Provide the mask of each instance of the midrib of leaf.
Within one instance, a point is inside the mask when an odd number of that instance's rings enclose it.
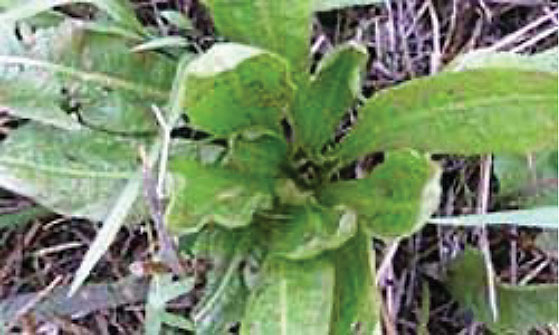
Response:
[[[438,112],[454,112],[462,110],[473,110],[468,112],[467,119],[475,119],[475,115],[480,115],[488,112],[486,108],[489,106],[499,106],[499,104],[504,104],[520,100],[534,102],[549,101],[553,100],[553,95],[548,95],[534,94],[526,95],[513,94],[503,97],[502,96],[489,98],[477,99],[469,101],[449,103],[442,106],[431,108],[415,109],[413,113],[408,113],[404,116],[401,114],[387,126],[383,125],[382,133],[394,134],[400,129],[406,129],[412,126],[420,124],[431,124],[431,120],[437,119],[442,115]],[[482,110],[475,110],[480,107],[485,108]],[[383,149],[379,142],[379,149]]]
[[[0,164],[7,165],[15,167],[31,169],[37,172],[44,172],[53,175],[60,175],[66,177],[88,178],[111,179],[127,179],[134,175],[134,171],[124,172],[97,172],[86,169],[78,169],[66,168],[58,166],[43,165],[29,162],[24,160],[14,159],[7,157],[0,157]]]
[[[287,303],[287,280],[284,278],[282,278],[280,284],[280,311],[281,309],[280,316],[281,320],[280,323],[281,331],[281,335],[287,335],[287,318],[288,320],[287,313],[287,308],[288,310]],[[282,272],[286,270],[284,268],[282,265]]]
[[[88,82],[92,82],[111,87],[126,90],[159,99],[167,99],[170,93],[156,88],[144,85],[140,85],[120,78],[108,75],[104,73],[92,72],[88,72],[61,65],[43,61],[16,56],[0,56],[0,64],[11,64],[38,67],[67,75],[78,78],[83,81]]]

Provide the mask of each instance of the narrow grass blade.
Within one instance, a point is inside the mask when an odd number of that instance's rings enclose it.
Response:
[[[558,211],[558,207],[550,206],[524,210],[518,210],[506,211],[477,215],[469,215],[450,217],[444,217],[432,218],[428,220],[429,223],[442,225],[465,226],[477,226],[483,223],[487,225],[495,225],[510,224],[528,227],[551,228],[557,229],[559,220]]]
[[[79,268],[76,273],[68,294],[70,297],[74,294],[86,280],[94,266],[108,249],[110,245],[114,240],[117,234],[125,220],[129,212],[141,191],[142,179],[141,170],[135,176],[131,178],[121,193],[107,217],[104,221],[101,229],[96,236],[95,239],[88,250]],[[159,152],[161,144],[158,140],[157,142],[153,144],[148,157],[149,162],[153,163]]]

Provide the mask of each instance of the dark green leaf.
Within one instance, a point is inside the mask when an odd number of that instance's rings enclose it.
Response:
[[[336,271],[335,298],[332,314],[330,335],[365,334],[375,334],[375,328],[380,329],[379,313],[380,307],[380,302],[375,283],[374,272],[374,252],[370,238],[361,232],[359,233],[342,247],[332,254],[335,260]]]
[[[38,203],[58,213],[97,220],[103,220],[128,179],[136,173],[137,165],[137,142],[117,140],[109,136],[85,130],[78,132],[61,132],[54,128],[41,126],[34,124],[27,124],[11,133],[7,139],[0,144],[0,185],[14,192],[31,198]]]
[[[330,206],[338,204],[342,204],[355,209],[366,232],[382,237],[397,237],[411,234],[421,228],[438,207],[441,190],[439,185],[440,169],[428,157],[412,151],[405,150],[388,153],[386,160],[382,165],[374,169],[370,175],[363,179],[338,182],[327,186],[319,193],[319,200]]]
[[[292,335],[300,334],[329,335],[329,319],[332,309],[334,286],[334,268],[330,261],[322,258],[297,262],[271,258],[265,263],[259,284],[250,297],[245,317],[241,327],[241,335]]]
[[[231,147],[231,151],[226,159],[227,165],[239,171],[253,175],[279,176],[281,167],[286,163],[287,155],[287,144],[283,138],[274,134],[256,134],[252,136],[244,134],[233,140]]]
[[[271,181],[263,178],[245,175],[220,167],[210,166],[205,166],[197,162],[188,160],[175,161],[172,168],[174,172],[173,179],[173,194],[167,212],[167,224],[174,230],[178,232],[195,232],[208,223],[215,223],[230,228],[241,227],[250,224],[254,213],[260,209],[268,209],[272,204],[272,188]]]
[[[485,69],[451,73],[447,72],[426,78],[417,79],[381,92],[369,101],[361,112],[360,119],[355,127],[343,141],[336,152],[345,162],[367,153],[407,147],[434,153],[476,154],[493,152],[498,153],[506,152],[521,153],[555,146],[557,141],[557,76],[548,73],[498,69]]]
[[[192,62],[189,66],[186,78],[187,83],[186,100],[186,105],[190,119],[193,125],[217,135],[229,135],[253,127],[259,127],[275,130],[279,132],[282,110],[290,103],[294,88],[290,81],[287,64],[279,57],[263,50],[248,46],[230,43],[215,44],[208,52]]]
[[[270,242],[270,252],[274,254],[294,260],[314,257],[325,251],[339,248],[342,245],[356,233],[357,229],[357,218],[355,213],[350,210],[339,210],[329,209],[309,204],[309,205],[291,209],[283,220],[265,222],[263,226],[269,233],[262,238]]]
[[[68,116],[68,112],[79,112],[85,122],[93,127],[126,133],[147,132],[155,132],[157,128],[151,109],[153,104],[163,106],[167,101],[173,80],[176,63],[155,53],[133,53],[129,51],[132,41],[116,35],[90,31],[76,23],[66,22],[58,27],[40,30],[31,36],[25,36],[24,42],[17,43],[11,29],[0,29],[2,42],[9,41],[0,45],[0,107],[7,108],[9,112],[18,117],[27,118],[69,129],[76,129],[76,123]]]
[[[0,216],[0,228],[3,228],[27,223],[32,220],[48,216],[52,214],[52,212],[40,206],[30,206],[25,208],[15,211],[7,213],[3,212]]]
[[[500,334],[508,332],[515,334],[523,334],[533,327],[557,322],[558,304],[557,297],[559,287],[555,284],[544,284],[521,286],[516,286],[498,283],[496,287],[498,311],[498,321],[493,322],[487,294],[487,281],[482,253],[473,249],[468,249],[463,256],[456,260],[450,270],[450,276],[447,284],[452,294],[463,306],[472,310],[476,319],[487,324],[490,329]]]
[[[326,142],[333,137],[335,128],[340,122],[343,115],[348,109],[360,91],[360,77],[367,58],[367,50],[363,47],[353,43],[342,46],[329,54],[320,63],[315,77],[305,85],[299,87],[292,110],[297,141],[304,147],[314,154],[318,152]]]
[[[309,45],[311,30],[312,0],[285,0],[281,1],[259,0],[205,0],[213,15],[214,22],[219,33],[231,40],[256,46],[272,51],[283,56],[290,61],[294,72],[307,71]]]

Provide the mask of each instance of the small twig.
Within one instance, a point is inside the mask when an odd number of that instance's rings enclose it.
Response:
[[[527,284],[539,274],[549,263],[549,259],[544,259],[544,261],[531,271],[519,281],[519,285],[525,285]]]
[[[439,69],[441,64],[441,57],[442,55],[441,50],[441,46],[440,25],[436,11],[434,6],[432,0],[427,0],[428,8],[431,21],[432,28],[433,34],[433,51],[431,55],[430,73],[432,74],[437,73]]]
[[[163,262],[167,264],[175,274],[179,275],[184,273],[183,268],[180,262],[176,246],[167,231],[165,227],[162,202],[161,201],[157,194],[155,181],[153,179],[146,156],[145,152],[141,149],[140,154],[143,164],[144,193],[157,233],[159,240],[159,256]]]
[[[542,24],[549,20],[553,20],[553,19],[558,13],[558,11],[554,11],[544,15],[514,32],[506,36],[496,43],[486,49],[492,51],[496,51],[503,48],[508,45],[514,43],[523,35]]]
[[[483,253],[484,259],[485,260],[488,289],[489,304],[492,313],[493,321],[496,322],[498,318],[498,310],[495,283],[495,275],[491,257],[491,253],[487,233],[487,229],[485,223],[482,223],[479,233],[479,246]],[[478,189],[478,195],[477,214],[485,214],[487,211],[489,200],[492,159],[491,155],[483,157],[480,168],[480,183]]]
[[[387,335],[397,335],[398,333],[394,324],[395,324],[394,320],[391,318],[388,312],[385,304],[382,298],[381,299],[380,304],[381,314],[385,322],[384,322],[386,330]]]
[[[376,285],[378,286],[385,281],[385,279],[391,267],[393,258],[399,246],[400,239],[397,239],[391,243],[388,247],[385,255],[378,269],[376,279]]]
[[[165,178],[167,167],[168,158],[170,142],[171,138],[172,125],[169,125],[165,120],[160,110],[156,105],[152,105],[152,110],[155,115],[159,125],[161,127],[163,139],[162,144],[162,150],[160,155],[158,172],[157,185],[157,195],[160,200],[163,199],[164,192]]]
[[[558,28],[559,27],[555,26],[551,28],[543,31],[537,34],[533,37],[517,46],[511,49],[510,50],[510,51],[515,52],[521,52],[531,46],[535,44],[541,40],[549,36],[558,32]]]

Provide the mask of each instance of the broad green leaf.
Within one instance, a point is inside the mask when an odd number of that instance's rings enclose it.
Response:
[[[256,134],[254,137],[245,135],[237,138],[233,140],[230,151],[231,151],[226,159],[226,164],[236,170],[253,175],[257,175],[278,176],[281,172],[281,168],[286,162],[288,149],[287,144],[283,138],[274,134]]]
[[[213,166],[205,166],[197,162],[188,160],[175,161],[171,169],[175,172],[173,176],[173,194],[166,214],[167,222],[171,229],[180,232],[195,232],[208,223],[215,223],[230,228],[242,227],[250,224],[255,212],[262,209],[269,209],[272,204],[272,186],[267,179],[255,176],[244,175],[231,170]]]
[[[499,184],[499,199],[503,202],[509,205],[521,208],[530,208],[536,206],[547,206],[557,204],[558,200],[558,159],[557,150],[550,150],[527,155],[497,155],[494,159],[494,171],[498,179]]]
[[[332,254],[335,261],[336,272],[335,293],[335,301],[333,306],[330,335],[365,334],[373,334],[375,329],[380,326],[379,314],[380,308],[380,302],[374,278],[375,268],[374,252],[370,238],[361,232],[360,232],[342,247]]]
[[[146,304],[145,335],[160,335],[163,324],[169,324],[176,327],[189,330],[193,330],[194,326],[191,322],[177,315],[172,314],[166,311],[166,306],[167,302],[187,293],[194,288],[194,278],[189,277],[178,281],[174,281],[171,274],[153,276],[151,281]]]
[[[291,62],[293,72],[307,71],[310,39],[311,33],[312,0],[285,0],[281,1],[259,0],[206,0],[204,1],[211,11],[218,33],[234,41],[252,45],[271,51],[283,56]]]
[[[27,74],[16,67],[12,68],[2,64],[0,60],[0,111],[5,109],[12,114],[24,118],[29,118],[50,125],[69,130],[75,130],[80,128],[80,124],[67,113],[60,108],[60,99],[53,99],[54,96],[58,97],[62,88],[47,81],[42,82],[41,77],[37,71],[27,71]],[[20,55],[26,53],[26,48],[17,38],[15,25],[0,24],[0,59],[4,56],[9,55]]]
[[[439,183],[441,172],[438,166],[427,157],[410,150],[388,152],[386,160],[382,165],[374,169],[370,175],[363,179],[337,182],[327,186],[319,192],[319,200],[329,206],[343,204],[355,210],[358,214],[360,222],[366,232],[382,237],[397,237],[411,234],[421,228],[438,207],[441,190]]]
[[[524,334],[533,327],[557,322],[558,304],[557,297],[559,287],[555,284],[543,284],[519,286],[497,283],[496,287],[498,310],[498,320],[493,323],[487,293],[485,266],[481,252],[473,249],[468,249],[463,256],[458,259],[451,265],[450,274],[447,285],[451,293],[463,306],[472,310],[476,319],[487,324],[491,330],[500,334]]]
[[[107,135],[86,130],[78,132],[61,132],[55,128],[42,126],[30,123],[12,131],[7,139],[0,144],[0,186],[30,198],[42,205],[60,214],[87,218],[97,221],[103,220],[107,215],[119,192],[126,184],[129,178],[134,175],[137,165],[137,143],[115,139]]]
[[[270,242],[270,253],[294,260],[312,258],[328,250],[333,250],[338,248],[353,236],[357,230],[357,218],[355,213],[350,210],[339,210],[329,209],[314,205],[309,205],[292,209],[287,212],[286,217],[276,221],[271,220],[264,223],[262,228],[264,234],[262,238]]]
[[[25,41],[15,45],[13,36],[3,36],[11,42],[0,46],[0,106],[8,109],[10,113],[18,117],[27,118],[68,129],[74,129],[76,122],[69,121],[68,112],[78,112],[86,123],[93,127],[121,133],[146,133],[155,132],[157,128],[151,109],[153,104],[161,106],[165,104],[168,97],[175,71],[176,63],[158,54],[149,52],[133,53],[129,51],[132,41],[116,35],[91,31],[77,23],[68,21],[55,28],[43,29],[30,36]]]
[[[475,50],[460,56],[449,64],[445,69],[448,71],[459,71],[483,68],[512,68],[520,70],[533,71],[538,71],[554,73],[558,73],[558,48],[556,47],[534,55],[524,55],[511,52],[497,52],[484,49]]]
[[[253,247],[251,237],[246,230],[229,230],[218,227],[209,227],[201,231],[195,242],[194,251],[195,258],[206,259],[211,261],[212,266],[207,275],[207,281],[204,288],[204,295],[193,311],[193,318],[196,324],[196,335],[202,335],[227,334],[231,326],[242,320],[244,313],[244,309],[249,293],[248,289],[243,278],[243,272],[239,269],[247,256],[248,247]]]
[[[31,1],[20,1],[17,6],[10,6],[8,11],[0,14],[0,22],[13,23],[20,20],[26,19],[47,11],[55,7],[75,3],[86,3],[91,4],[104,11],[116,22],[123,27],[131,31],[141,35],[146,34],[142,25],[137,19],[133,10],[130,4],[127,0],[44,0],[33,0]]]
[[[327,141],[333,137],[335,129],[360,91],[360,78],[367,59],[367,52],[365,48],[351,42],[331,52],[320,62],[316,75],[308,82],[299,87],[294,102],[292,110],[297,141],[305,148],[314,154],[318,153]]]
[[[331,262],[323,258],[319,258],[307,261],[292,261],[270,258],[264,266],[260,281],[249,299],[245,317],[241,325],[241,335],[329,335],[329,321],[332,308],[334,288],[334,268]]]
[[[504,225],[511,224],[526,227],[553,228],[557,229],[559,220],[558,210],[558,206],[548,206],[546,207],[539,207],[530,209],[503,211],[484,214],[478,214],[458,216],[448,217],[439,217],[429,219],[429,223],[444,225],[465,226],[478,226],[483,224],[490,225]]]
[[[497,175],[499,183],[499,196],[502,202],[506,202],[510,206],[525,208],[536,206],[557,204],[557,149],[553,150],[548,150],[531,154],[504,154],[496,155],[494,159],[495,174]],[[523,55],[511,52],[496,52],[484,49],[475,50],[459,57],[445,69],[449,71],[461,71],[470,69],[489,68],[511,68],[522,70],[548,72],[556,75],[558,71],[558,49],[555,47],[534,55]]]
[[[383,4],[385,0],[314,0],[314,11],[327,11],[341,9],[349,7],[358,6],[363,6],[377,4]]]
[[[425,78],[416,79],[381,92],[369,100],[362,110],[356,126],[343,141],[335,153],[345,162],[367,153],[407,147],[434,153],[480,154],[485,153],[521,153],[555,146],[557,141],[557,76],[547,73],[500,69],[482,69],[459,72],[448,72]]]
[[[215,44],[209,51],[191,63],[185,79],[187,84],[186,101],[187,113],[193,125],[220,136],[229,135],[253,127],[260,127],[279,131],[282,111],[290,102],[294,88],[290,80],[287,63],[278,56],[254,47],[231,43]]]

